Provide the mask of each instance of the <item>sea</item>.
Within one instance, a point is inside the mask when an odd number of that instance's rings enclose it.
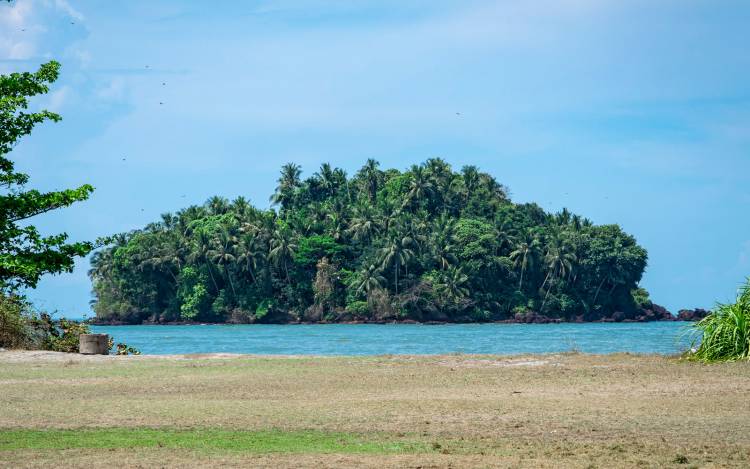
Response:
[[[678,354],[691,347],[690,322],[665,321],[661,322],[635,323],[492,324],[446,324],[442,325],[390,324],[266,325],[155,325],[92,326],[93,332],[110,334],[114,340],[139,349],[141,353],[158,355],[169,354],[223,353],[277,355],[330,355],[353,356],[373,355],[490,354],[512,355],[525,354],[543,354],[576,351],[585,353],[606,354],[625,352],[640,354]]]

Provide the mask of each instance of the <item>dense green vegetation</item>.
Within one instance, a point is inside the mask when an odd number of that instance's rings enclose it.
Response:
[[[614,315],[620,319],[633,318],[642,303],[648,303],[648,294],[637,286],[647,262],[646,251],[616,225],[598,226],[565,210],[552,216],[534,204],[513,204],[505,188],[489,175],[470,165],[455,173],[442,159],[431,159],[404,172],[393,169],[383,170],[371,159],[350,179],[343,170],[324,163],[318,172],[303,181],[298,165],[284,165],[272,201],[278,210],[258,210],[241,197],[233,201],[214,196],[202,206],[191,206],[136,231],[116,236],[114,244],[94,254],[90,273],[94,287],[94,308],[99,320],[131,323],[181,321],[248,322],[333,321],[358,320],[478,321],[501,320],[534,312],[566,320],[593,320]]]
[[[740,291],[734,304],[720,304],[707,316],[693,326],[693,330],[697,333],[700,343],[693,353],[688,356],[705,362],[744,360],[750,359],[750,278],[745,285],[741,287]]]

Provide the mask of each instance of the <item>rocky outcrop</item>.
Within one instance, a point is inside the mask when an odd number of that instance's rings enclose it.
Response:
[[[706,317],[711,312],[701,308],[691,309],[684,309],[679,311],[677,316],[677,320],[684,321],[697,321],[702,319]]]
[[[675,320],[675,316],[664,307],[657,304],[651,303],[649,307],[642,308],[635,317],[635,321],[641,322],[658,321],[665,321]]]
[[[559,323],[563,321],[558,318],[551,318],[544,315],[531,311],[524,313],[519,313],[515,314],[513,322],[522,323],[547,324],[545,323]]]

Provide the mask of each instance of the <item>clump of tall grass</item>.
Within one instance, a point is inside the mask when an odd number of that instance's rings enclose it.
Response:
[[[701,335],[699,346],[692,348],[689,358],[707,362],[746,360],[750,359],[750,277],[744,286],[740,288],[736,302],[732,304],[720,304],[707,316],[691,327],[696,335]]]

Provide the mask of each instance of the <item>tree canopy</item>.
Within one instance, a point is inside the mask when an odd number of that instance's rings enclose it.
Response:
[[[383,170],[371,159],[352,177],[327,163],[305,180],[300,167],[291,163],[284,166],[271,200],[277,209],[260,210],[241,197],[231,201],[215,196],[201,206],[191,206],[140,229],[114,237],[115,243],[93,254],[91,274],[94,291],[93,307],[99,320],[131,323],[182,321],[230,322],[359,321],[417,320],[422,321],[482,321],[501,320],[534,312],[565,320],[595,320],[618,312],[620,318],[634,317],[638,306],[633,296],[646,294],[637,287],[647,263],[647,252],[617,225],[597,226],[567,210],[551,215],[535,204],[511,203],[507,189],[490,175],[469,165],[456,172],[444,161],[436,157],[403,172],[393,169]]]
[[[27,112],[30,98],[47,93],[50,85],[58,78],[60,64],[52,61],[41,66],[36,73],[15,73],[0,76],[0,290],[5,293],[12,292],[24,287],[35,287],[42,275],[71,271],[76,257],[87,255],[95,246],[88,242],[67,243],[68,236],[64,233],[48,236],[41,235],[36,228],[28,223],[30,218],[87,199],[93,190],[92,186],[86,184],[74,189],[46,192],[26,188],[30,176],[15,170],[15,165],[8,155],[23,136],[29,135],[35,126],[46,121],[58,122],[62,117],[49,111]]]

